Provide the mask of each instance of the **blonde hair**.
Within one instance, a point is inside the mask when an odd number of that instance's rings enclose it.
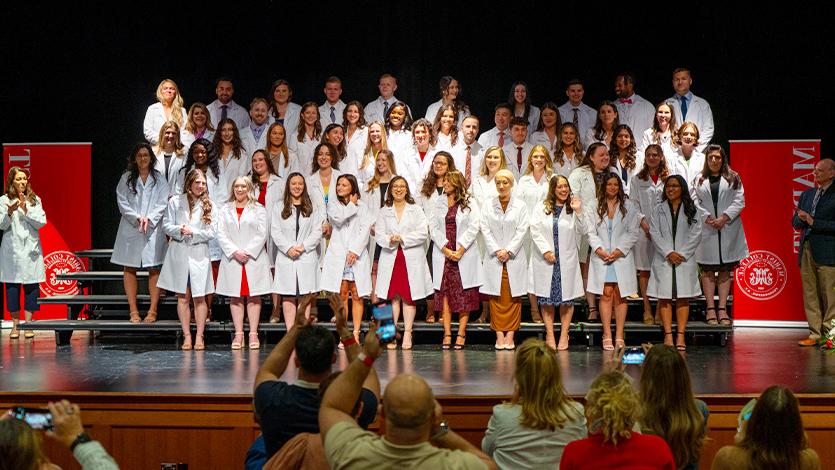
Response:
[[[596,427],[599,423],[599,430],[602,434],[604,443],[617,444],[619,440],[629,439],[637,418],[641,413],[641,402],[628,377],[618,370],[600,374],[592,383],[586,396],[586,402],[585,409],[587,417]]]
[[[176,135],[176,141],[174,144],[174,153],[179,156],[184,155],[184,144],[182,143],[180,131],[180,125],[173,120],[169,120],[162,125],[159,132],[157,145],[153,148],[155,153],[159,153],[164,152],[164,133],[170,128],[174,128]]]
[[[209,111],[207,107],[204,103],[200,102],[195,102],[189,107],[185,128],[185,130],[190,133],[194,134],[197,129],[193,121],[194,113],[195,109],[202,109],[206,117],[206,122],[205,126],[207,130],[214,132],[216,130],[213,125],[211,121],[211,116]]]
[[[498,171],[494,177],[494,182],[497,178],[501,177],[505,177],[510,181],[511,187],[515,186],[516,181],[515,177],[511,171],[506,168],[503,168]]]
[[[184,118],[182,111],[184,105],[184,101],[180,93],[179,88],[173,80],[169,79],[163,79],[158,86],[156,92],[156,99],[162,104],[165,109],[166,105],[162,95],[162,89],[165,84],[169,83],[175,87],[175,94],[171,104],[171,120],[177,123],[181,128],[184,122]]]
[[[523,343],[516,353],[514,377],[518,386],[510,403],[521,405],[520,425],[533,429],[554,431],[570,418],[580,418],[579,411],[573,406],[574,402],[567,393],[563,386],[557,353],[548,347],[544,341],[532,337]]]
[[[362,161],[360,162],[359,169],[362,170],[370,163],[376,163],[376,154],[373,153],[373,145],[370,138],[370,131],[372,126],[377,125],[381,128],[381,149],[388,150],[385,126],[381,121],[378,120],[368,124],[367,141],[364,152]]]
[[[229,202],[235,202],[236,200],[234,192],[234,187],[239,181],[243,181],[245,183],[247,190],[247,201],[246,205],[251,205],[256,204],[257,200],[254,195],[254,185],[250,177],[242,176],[237,176],[233,181],[230,187],[229,192],[230,192],[229,197],[227,200]]]
[[[393,152],[387,149],[381,149],[377,154],[375,161],[374,176],[366,183],[366,192],[371,193],[372,191],[380,186],[381,174],[376,166],[376,159],[382,156],[385,157],[389,168],[389,173],[393,176],[397,175]]]
[[[551,156],[548,150],[544,145],[538,144],[533,147],[530,152],[528,156],[528,160],[526,168],[523,174],[527,175],[532,173],[534,169],[531,156],[532,157],[536,152],[540,152],[544,153],[545,159],[545,173],[546,179],[550,180],[554,173],[553,170],[553,165]]]
[[[479,172],[479,176],[486,176],[490,173],[487,167],[487,156],[493,152],[498,151],[500,158],[500,165],[499,170],[506,169],[507,167],[506,157],[504,153],[502,148],[497,146],[492,146],[487,148],[482,159],[482,160]]]

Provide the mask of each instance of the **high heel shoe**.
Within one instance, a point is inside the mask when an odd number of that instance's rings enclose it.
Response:
[[[611,338],[604,338],[602,341],[602,349],[605,351],[614,351],[614,348],[613,343]]]
[[[253,332],[249,333],[249,348],[252,349],[256,349],[256,350],[260,348],[260,343],[259,336],[257,332]]]
[[[561,337],[556,349],[560,351],[568,350],[569,346],[569,339],[567,335],[566,335],[564,339]]]
[[[732,323],[730,318],[727,314],[725,308],[718,308],[717,311],[722,313],[718,313],[719,321],[718,319],[719,323],[720,324],[724,326],[728,326]]]
[[[672,335],[673,335],[671,331],[665,331],[664,333],[664,337],[663,344],[667,346],[674,346],[672,339]],[[671,339],[669,343],[667,342],[667,338],[669,335]]]
[[[452,335],[444,335],[442,342],[441,349],[444,350],[449,350],[451,347],[451,342]],[[450,340],[449,342],[447,342],[447,338],[451,339]]]
[[[233,340],[231,344],[231,349],[234,350],[239,350],[242,348],[243,338],[243,332],[236,332],[234,336]]]
[[[599,323],[600,321],[597,307],[589,306],[588,309],[588,313],[587,322],[590,323]]]
[[[19,339],[20,335],[19,330],[15,328],[13,328],[10,333],[10,339]]]
[[[615,348],[619,350],[620,349],[625,348],[625,341],[622,339],[616,339],[615,342]]]
[[[31,339],[35,337],[35,333],[33,331],[29,330],[28,330],[24,332],[24,338],[27,339]]]
[[[455,350],[461,350],[465,349],[466,345],[466,335],[457,335],[456,340],[454,347]],[[463,342],[459,343],[459,339],[463,340]]]
[[[412,348],[412,331],[410,330],[405,330],[403,336],[402,342],[401,345],[401,349],[406,350],[411,350]]]
[[[183,342],[181,346],[181,350],[188,351],[188,350],[192,350],[193,347],[192,342],[192,337],[190,333],[188,334],[184,334],[183,338],[184,338]]]
[[[194,346],[194,350],[198,351],[200,350],[204,350],[205,348],[204,338],[203,335],[197,335],[197,339],[195,342]]]
[[[155,311],[148,311],[146,316],[144,320],[144,323],[153,323],[157,321],[157,312]]]
[[[707,308],[706,309],[706,321],[708,325],[718,325],[718,323],[716,313],[716,308],[714,307],[709,307]],[[709,312],[713,311],[714,313],[712,314]]]
[[[133,311],[129,313],[129,322],[135,324],[140,323],[141,321],[140,313],[137,311]]]
[[[685,337],[685,332],[681,331],[677,332],[677,341],[680,337],[681,340],[677,342],[676,346],[675,346],[678,351],[684,351],[686,350]]]

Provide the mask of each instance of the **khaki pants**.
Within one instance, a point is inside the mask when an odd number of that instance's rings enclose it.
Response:
[[[828,330],[832,329],[832,321],[835,317],[835,266],[818,265],[813,259],[809,242],[804,243],[803,255],[801,261],[801,273],[804,301],[804,306],[809,326],[810,338],[817,339],[826,334]]]

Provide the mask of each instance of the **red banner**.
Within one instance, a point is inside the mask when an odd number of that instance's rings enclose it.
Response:
[[[55,274],[86,270],[84,263],[72,252],[91,248],[91,176],[91,143],[32,143],[28,144],[3,144],[3,182],[4,186],[8,169],[15,165],[29,171],[29,181],[36,194],[41,198],[48,223],[40,231],[40,235],[46,270],[46,280],[41,286],[41,296],[66,295],[79,293],[76,281],[59,281]],[[35,319],[66,318],[67,308],[59,305],[43,305]],[[10,318],[3,304],[4,319]]]
[[[798,257],[800,234],[791,227],[791,219],[802,191],[814,187],[813,168],[820,158],[820,140],[730,141],[730,164],[741,176],[745,192],[746,208],[741,212],[750,253],[749,257],[742,261],[735,274],[734,315],[736,320],[806,321],[802,297],[802,290]]]

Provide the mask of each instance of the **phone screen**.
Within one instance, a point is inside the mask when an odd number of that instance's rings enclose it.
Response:
[[[622,364],[642,364],[645,358],[645,353],[642,347],[629,347],[625,349],[622,359]]]
[[[373,307],[373,315],[377,323],[377,335],[381,343],[388,343],[396,339],[396,327],[393,318],[392,304],[380,304]]]
[[[47,409],[26,408],[19,406],[10,410],[10,415],[16,418],[24,421],[34,429],[38,429],[51,430],[53,427],[52,417],[51,412]]]

